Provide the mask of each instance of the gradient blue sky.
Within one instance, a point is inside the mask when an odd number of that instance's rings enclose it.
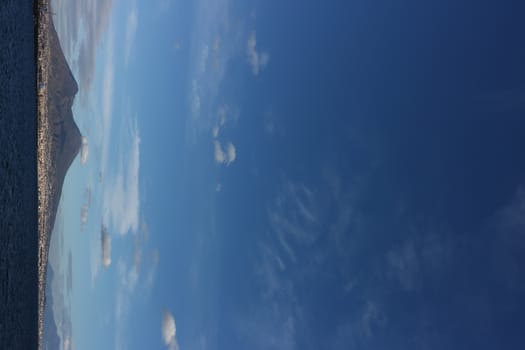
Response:
[[[69,171],[64,190],[52,262],[64,275],[71,251],[73,290],[59,294],[72,327],[59,327],[65,348],[94,349],[517,349],[523,342],[524,247],[525,165],[519,155],[525,146],[525,43],[522,4],[495,5],[450,1],[330,1],[241,1],[229,0],[89,1],[54,0],[56,27],[80,88],[74,107],[75,119],[89,144]],[[109,227],[111,247],[101,245],[100,228],[103,223]],[[85,223],[81,223],[81,206],[88,205]]]

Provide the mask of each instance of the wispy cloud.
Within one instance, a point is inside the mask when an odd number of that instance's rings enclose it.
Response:
[[[63,341],[63,349],[66,350],[74,350],[74,344],[71,337],[67,335]]]
[[[318,266],[315,262],[321,254],[316,249],[315,242],[323,231],[318,223],[321,213],[321,208],[317,203],[323,198],[308,186],[303,184],[286,181],[277,195],[274,202],[268,207],[268,232],[262,235],[259,245],[258,263],[255,270],[256,275],[260,284],[260,294],[255,304],[264,306],[256,307],[250,311],[249,315],[244,315],[240,317],[238,329],[240,335],[252,349],[296,349],[298,344],[298,330],[307,327],[307,321],[304,316],[304,308],[300,294],[296,291],[308,280],[311,284],[317,278],[322,266]],[[304,260],[307,255],[308,262]]]
[[[108,233],[106,228],[104,226],[101,231],[101,235],[102,257],[102,261],[103,265],[107,268],[111,265],[111,237]]]
[[[212,128],[212,132],[213,138],[217,138],[219,136],[220,128],[217,126],[215,126]]]
[[[89,245],[90,259],[91,286],[93,289],[102,264],[103,251],[102,248],[103,244],[101,238],[101,236],[97,233],[90,235],[90,241]]]
[[[264,51],[262,52],[259,51],[258,52],[256,34],[254,30],[250,35],[247,41],[246,48],[246,52],[247,58],[252,70],[252,72],[256,77],[261,71],[261,70],[265,68],[268,63],[270,58],[269,53]]]
[[[227,164],[229,164],[235,161],[236,157],[236,150],[235,146],[231,143],[227,143],[226,148],[226,153],[227,157],[226,158]]]
[[[90,185],[87,185],[84,194],[85,192],[85,201],[82,205],[80,209],[80,226],[82,232],[84,230],[86,226],[88,221],[90,208],[92,200],[92,196],[91,187]]]
[[[318,202],[318,195],[310,188],[304,184],[288,182],[284,185],[283,193],[276,198],[274,206],[269,211],[269,222],[274,233],[283,250],[287,254],[287,258],[296,261],[295,246],[307,246],[312,244],[322,232],[321,224],[319,218],[321,214]]]
[[[127,344],[127,327],[132,309],[138,300],[143,299],[147,300],[151,293],[155,279],[159,258],[159,251],[156,249],[148,248],[148,241],[142,232],[134,232],[134,234],[118,238],[124,240],[133,239],[133,249],[131,254],[127,257],[121,256],[116,263],[117,281],[117,288],[115,296],[115,318],[116,322],[115,345],[117,349],[125,349],[130,347]]]
[[[70,250],[68,253],[68,261],[66,273],[66,282],[68,294],[71,295],[71,294],[73,287],[73,264],[72,253]]]
[[[87,223],[88,219],[89,207],[87,204],[83,204],[81,207],[80,219],[81,223],[81,230],[83,230]]]
[[[286,296],[286,303],[282,304],[274,303],[265,303],[258,306],[251,310],[250,315],[239,322],[237,326],[238,336],[247,344],[246,348],[258,350],[269,349],[273,349],[292,350],[297,349],[298,341],[298,326],[301,322],[301,311],[297,304],[296,297],[285,292]]]
[[[277,348],[282,349],[295,349],[298,345],[298,330],[317,326],[311,320],[311,310],[297,291],[307,285],[315,285],[329,269],[331,274],[338,275],[340,271],[334,271],[334,265],[328,265],[326,261],[338,261],[336,231],[349,229],[346,220],[339,224],[340,216],[346,217],[345,207],[332,197],[326,183],[312,185],[284,179],[283,183],[274,200],[267,209],[268,215],[268,226],[265,233],[260,235],[258,262],[254,271],[260,284],[260,295],[256,303],[266,307],[257,308],[240,318],[239,332],[253,349]],[[363,309],[363,313],[353,325],[357,332],[373,330],[382,315],[375,305]],[[327,258],[327,249],[335,256]],[[346,276],[340,276],[344,282]],[[357,286],[358,281],[352,283]]]
[[[104,63],[103,72],[101,96],[101,118],[95,119],[96,126],[95,143],[100,150],[100,169],[103,174],[106,170],[110,147],[113,118],[114,86],[115,73],[114,50],[114,34],[112,29],[110,29],[106,46],[107,51]]]
[[[101,168],[105,170],[108,155],[110,139],[113,109],[114,81],[115,70],[114,55],[113,33],[111,33],[108,41],[107,48],[108,51],[105,65],[102,92],[102,134],[101,132],[102,139],[102,151]]]
[[[225,104],[219,106],[217,110],[217,118],[216,125],[211,129],[212,133],[214,150],[214,158],[216,163],[221,164],[228,165],[232,163],[236,160],[237,156],[237,151],[235,145],[231,142],[222,143],[219,139],[220,133],[222,128],[224,128],[227,122],[235,122],[238,117],[238,112],[236,109],[232,109],[229,105]]]
[[[222,129],[226,127],[229,124],[235,124],[239,117],[239,109],[228,104],[222,104],[217,108],[216,115],[216,119],[215,124],[212,128],[212,134],[213,138],[217,139]]]
[[[108,24],[112,10],[113,1],[100,1],[87,1],[83,2],[82,16],[85,36],[81,46],[78,59],[80,84],[87,92],[91,87],[96,66],[96,55],[99,44],[105,30]]]
[[[216,115],[212,112],[225,101],[221,101],[221,85],[224,79],[230,62],[237,56],[242,56],[244,45],[241,40],[242,34],[242,28],[233,30],[234,19],[231,12],[230,0],[196,0],[195,5],[196,10],[195,14],[193,34],[188,48],[191,62],[189,72],[191,77],[188,87],[188,101],[191,111],[191,122],[188,127],[193,140],[196,133],[204,130],[208,133],[216,122]]]
[[[145,273],[143,285],[146,297],[148,297],[150,294],[154,284],[157,272],[157,267],[159,262],[160,256],[158,249],[154,249],[149,256],[150,260],[148,269]]]
[[[309,250],[324,230],[319,224],[320,208],[316,203],[320,200],[319,195],[306,185],[298,183],[286,182],[281,193],[277,196],[274,202],[268,209],[268,219],[271,241],[261,243],[261,253],[262,261],[258,271],[264,282],[262,294],[267,299],[271,299],[282,289],[293,289],[290,285],[293,281],[282,281],[282,271],[287,270],[293,274],[296,269],[300,269],[304,265],[300,263],[298,251]]]
[[[89,152],[88,141],[87,137],[83,136],[82,139],[81,149],[80,153],[80,160],[82,165],[85,165],[87,162],[89,156]]]
[[[197,81],[193,79],[192,83],[191,98],[191,105],[192,115],[194,119],[198,119],[200,114],[201,106],[201,99],[199,91],[199,87]]]
[[[133,1],[129,12],[127,18],[126,23],[125,46],[125,65],[128,65],[135,38],[138,25],[138,14],[136,5],[135,1]]]
[[[140,138],[136,121],[133,121],[127,138],[128,140],[121,155],[121,162],[118,170],[112,179],[109,180],[104,192],[104,209],[106,210],[109,221],[119,234],[124,235],[130,232],[137,232],[140,220],[139,180],[140,158]]]
[[[162,338],[166,346],[171,350],[178,350],[179,346],[176,337],[176,324],[173,315],[169,311],[165,310],[163,312],[161,328]]]
[[[134,292],[138,282],[139,278],[139,271],[137,267],[134,263],[130,264],[126,264],[123,260],[119,260],[117,268],[119,277],[119,282],[120,286],[126,290],[130,294]]]
[[[129,317],[130,307],[132,304],[132,296],[139,276],[133,265],[130,266],[124,262],[123,258],[119,258],[116,265],[117,277],[117,288],[115,296],[114,308],[115,316],[115,349],[124,349],[129,348],[125,332],[126,326],[126,322]]]
[[[46,312],[57,326],[57,334],[62,340],[72,334],[71,313],[71,295],[73,279],[72,274],[72,259],[71,250],[66,250],[61,246],[60,242],[65,233],[61,206],[60,204],[57,215],[58,225],[54,227],[50,242],[49,253],[48,268],[53,270],[53,276],[47,275],[47,288],[49,288],[51,294],[49,299],[53,303],[46,303]],[[63,259],[67,256],[67,260]]]

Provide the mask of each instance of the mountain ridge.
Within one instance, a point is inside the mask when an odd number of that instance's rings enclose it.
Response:
[[[37,134],[38,142],[38,207],[39,216],[38,273],[39,290],[38,295],[38,329],[39,349],[43,349],[45,345],[56,345],[55,331],[49,319],[44,325],[44,318],[49,318],[49,313],[45,315],[46,294],[49,290],[47,285],[48,257],[52,233],[54,227],[65,178],[68,170],[81,150],[82,136],[78,127],[73,118],[72,106],[78,90],[78,85],[64,55],[53,21],[52,17],[43,17],[43,35],[41,40],[45,43],[41,52],[42,58],[41,75],[38,82],[38,95],[42,98],[39,102],[39,110]],[[52,337],[48,339],[42,338],[46,329],[46,336]]]
[[[82,136],[78,127],[75,122],[73,117],[72,106],[76,95],[78,91],[78,85],[64,55],[53,21],[50,20],[49,32],[50,52],[49,78],[48,89],[48,106],[49,132],[52,144],[50,158],[52,164],[51,168],[54,172],[50,177],[52,191],[49,218],[49,238],[47,244],[49,248],[50,235],[54,226],[59,202],[61,197],[63,184],[68,170],[80,151],[82,140]]]

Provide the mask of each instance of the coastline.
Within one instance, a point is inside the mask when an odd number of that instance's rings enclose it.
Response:
[[[37,163],[38,185],[38,349],[42,349],[42,344],[45,298],[46,270],[48,257],[47,244],[52,225],[49,221],[50,199],[52,182],[48,180],[51,170],[51,145],[49,131],[48,106],[48,91],[50,54],[49,35],[49,0],[36,0],[34,5],[35,11],[36,58],[37,70],[36,84],[37,94]]]

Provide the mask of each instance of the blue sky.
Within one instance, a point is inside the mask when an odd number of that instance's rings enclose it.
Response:
[[[523,150],[525,59],[520,5],[491,7],[443,2],[356,2],[199,0],[195,1],[88,1],[56,0],[53,4],[61,42],[80,87],[74,106],[75,119],[88,142],[66,178],[50,261],[59,276],[53,285],[56,315],[64,348],[89,349],[410,349],[518,348],[523,339],[523,231],[525,169],[518,150]],[[109,236],[101,242],[101,225],[108,227]],[[72,289],[66,288],[71,263]]]

